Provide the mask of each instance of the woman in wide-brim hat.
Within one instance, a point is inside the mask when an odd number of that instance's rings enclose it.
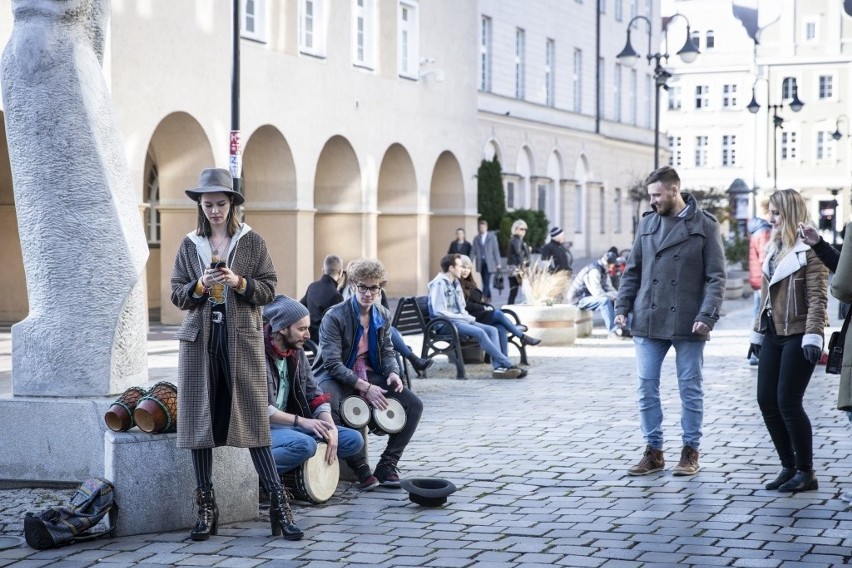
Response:
[[[212,448],[223,445],[248,448],[262,484],[271,496],[270,517],[273,537],[284,533],[284,538],[297,541],[303,533],[294,523],[286,494],[278,477],[270,447],[263,335],[262,307],[273,299],[277,276],[263,238],[239,219],[236,207],[244,202],[243,196],[233,189],[231,173],[223,169],[204,169],[198,187],[185,191],[197,204],[197,227],[184,238],[178,251],[171,278],[171,301],[187,314],[177,334],[179,341],[177,446],[191,449],[197,488],[198,521],[191,533],[192,540],[206,540],[218,530],[218,512],[212,485]]]

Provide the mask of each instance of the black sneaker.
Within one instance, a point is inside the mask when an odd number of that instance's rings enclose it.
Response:
[[[400,488],[401,484],[398,467],[390,462],[379,462],[373,475],[382,486],[392,488]]]
[[[523,370],[515,366],[510,367],[500,367],[494,368],[492,374],[494,378],[510,378],[512,379],[516,378],[520,378],[521,374]]]
[[[510,370],[515,370],[515,369],[519,371],[518,377],[516,378],[523,378],[527,376],[528,374],[527,370],[524,369],[518,366],[514,366],[510,367]]]

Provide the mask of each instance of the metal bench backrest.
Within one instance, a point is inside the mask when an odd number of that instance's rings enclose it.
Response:
[[[392,322],[392,326],[396,328],[402,335],[422,334],[428,320],[428,297],[424,296],[416,297],[410,296],[401,298],[398,303]]]

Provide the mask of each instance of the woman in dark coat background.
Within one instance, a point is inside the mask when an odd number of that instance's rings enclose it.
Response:
[[[201,174],[199,187],[185,191],[198,204],[197,228],[185,237],[179,248],[171,278],[171,301],[187,314],[176,335],[180,342],[178,376],[178,447],[191,449],[196,481],[197,523],[191,533],[192,540],[206,540],[218,531],[218,513],[212,483],[212,448],[224,445],[248,448],[261,482],[271,497],[270,517],[273,537],[284,533],[285,539],[298,540],[304,533],[294,524],[288,500],[277,473],[271,451],[267,409],[267,392],[263,334],[262,307],[273,299],[277,276],[263,239],[246,224],[239,221],[235,208],[244,202],[243,195],[233,190],[230,171],[222,169],[205,169]]]
[[[512,224],[511,229],[512,236],[509,243],[509,248],[507,256],[507,263],[509,271],[509,278],[510,290],[507,304],[512,304],[515,302],[522,279],[523,270],[529,266],[531,257],[531,252],[530,248],[524,241],[527,229],[527,225],[525,221],[518,219]]]

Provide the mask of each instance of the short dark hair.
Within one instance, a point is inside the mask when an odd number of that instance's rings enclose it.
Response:
[[[461,227],[460,227],[456,229],[458,230],[456,231],[460,231],[465,232],[465,229]]]
[[[442,272],[448,272],[449,268],[455,264],[456,260],[460,258],[460,254],[448,254],[443,257],[440,262]]]
[[[668,187],[675,185],[680,186],[680,179],[678,174],[675,169],[669,166],[665,166],[655,170],[649,175],[645,181],[645,185],[648,186],[659,181]]]
[[[478,224],[488,226],[488,221],[484,219],[480,219]]]

